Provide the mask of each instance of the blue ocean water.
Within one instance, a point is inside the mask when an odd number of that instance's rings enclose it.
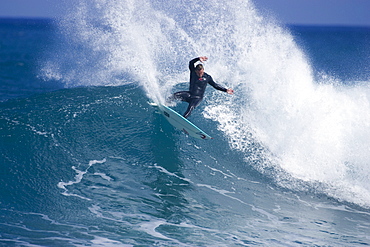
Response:
[[[193,2],[189,5],[182,2],[136,0],[125,3],[118,1],[85,0],[74,5],[62,19],[52,20],[0,19],[0,185],[0,245],[6,246],[370,246],[370,102],[370,27],[282,26],[256,9],[252,2],[239,0],[228,3],[219,1]],[[171,92],[187,89],[188,60],[200,55],[207,55],[206,71],[220,84],[234,88],[236,94],[232,96],[208,88],[205,99],[189,119],[215,138],[210,141],[193,139],[176,130],[146,102],[151,101],[162,102]],[[178,103],[173,108],[182,113],[187,104]]]

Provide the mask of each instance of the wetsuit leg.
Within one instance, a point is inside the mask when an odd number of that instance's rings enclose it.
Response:
[[[183,116],[185,117],[183,118],[188,118],[186,117],[190,116],[191,112],[199,105],[202,100],[202,98],[192,98],[189,103],[189,105],[186,111]]]
[[[178,99],[182,101],[188,102],[189,104],[191,97],[191,95],[189,91],[179,91],[181,92],[177,92],[172,95],[171,99]]]
[[[177,92],[172,95],[171,99],[178,99],[189,103],[189,105],[186,111],[183,116],[185,117],[183,118],[187,118],[195,108],[199,105],[203,98],[202,97],[192,98],[190,92],[188,91],[179,91],[181,92]]]

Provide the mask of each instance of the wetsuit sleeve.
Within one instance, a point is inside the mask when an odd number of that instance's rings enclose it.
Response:
[[[190,71],[194,71],[195,69],[195,63],[200,60],[198,56],[197,58],[192,59],[189,63],[189,69]]]
[[[224,92],[227,92],[227,89],[221,86],[215,82],[214,82],[212,77],[210,75],[210,79],[208,83],[216,89]]]

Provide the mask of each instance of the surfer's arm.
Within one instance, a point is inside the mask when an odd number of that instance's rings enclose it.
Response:
[[[199,61],[204,62],[208,60],[208,57],[204,56],[200,56],[202,57],[198,57],[193,59],[189,62],[189,68],[191,71],[195,70],[195,63]]]
[[[209,76],[209,79],[208,83],[213,87],[218,90],[225,92],[227,92],[228,89],[225,88],[221,86],[215,82],[213,80],[211,76]]]
[[[190,71],[194,71],[195,69],[195,63],[201,59],[198,57],[193,59],[189,62],[189,69]]]
[[[221,91],[226,92],[229,94],[233,94],[234,92],[234,90],[230,88],[227,89],[221,86],[215,82],[213,80],[211,76],[211,81],[210,79],[209,84],[215,88],[216,89]]]

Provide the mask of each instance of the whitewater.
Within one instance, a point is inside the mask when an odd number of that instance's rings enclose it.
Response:
[[[351,30],[364,42],[354,51],[325,44],[324,38],[317,47],[325,47],[327,56],[335,57],[333,64],[346,60],[353,66],[331,71],[329,62],[323,67],[317,62],[322,54],[314,50],[315,43],[307,41],[317,33],[341,35],[354,43],[357,38],[347,38],[347,29],[295,29],[284,26],[275,18],[257,9],[252,1],[164,1],[132,0],[128,1],[80,0],[66,7],[66,15],[52,22],[53,30],[42,31],[51,35],[44,49],[36,55],[34,79],[41,85],[58,85],[58,90],[36,91],[26,97],[9,97],[1,101],[0,124],[3,174],[0,178],[4,188],[1,201],[0,244],[22,246],[255,246],[370,246],[370,143],[369,28]],[[163,103],[172,92],[187,89],[189,59],[202,55],[209,56],[204,68],[218,83],[236,90],[233,96],[208,88],[205,99],[189,119],[210,134],[215,140],[206,141],[193,139],[173,128],[149,105],[149,101]],[[179,103],[172,107],[182,113],[187,104]]]
[[[221,82],[236,89],[237,97],[227,97],[215,93],[204,111],[204,116],[218,122],[218,128],[227,136],[230,147],[247,154],[245,158],[248,163],[253,161],[255,142],[259,145],[258,155],[264,156],[264,161],[256,164],[254,168],[262,172],[271,168],[275,171],[273,178],[282,186],[300,190],[302,182],[340,200],[352,202],[366,207],[370,207],[370,177],[369,160],[370,120],[369,87],[367,83],[350,86],[340,79],[323,75],[319,78],[315,77],[309,61],[290,34],[271,19],[262,17],[251,2],[246,1],[234,2],[210,1],[201,5],[195,2],[177,3],[138,1],[96,1],[92,2],[82,1],[62,22],[62,27],[69,41],[63,45],[63,57],[52,64],[57,68],[47,70],[55,77],[62,78],[67,86],[120,85],[133,82],[142,86],[150,99],[164,103],[176,84],[187,80],[186,61],[201,54],[211,56],[206,70]],[[76,54],[76,46],[83,49]]]

